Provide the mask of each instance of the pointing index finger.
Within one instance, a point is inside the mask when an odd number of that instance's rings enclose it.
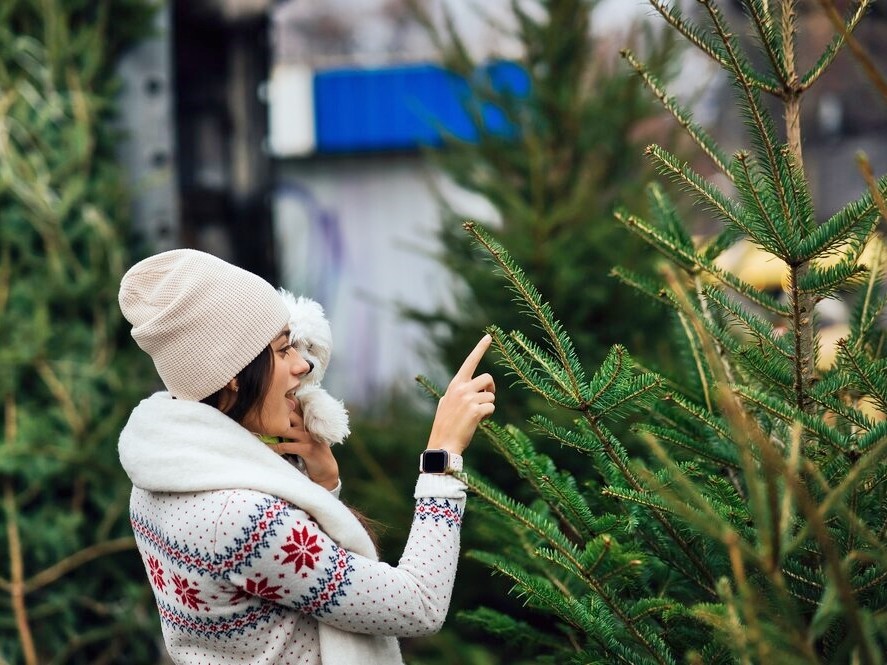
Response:
[[[491,336],[488,334],[482,338],[466,358],[454,377],[454,379],[460,379],[466,381],[471,380],[475,371],[486,351],[489,347],[492,340]]]

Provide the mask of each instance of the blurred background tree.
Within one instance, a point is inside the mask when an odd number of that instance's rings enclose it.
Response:
[[[439,50],[443,65],[469,82],[464,102],[474,122],[475,140],[448,139],[442,148],[427,154],[434,165],[460,187],[490,202],[496,219],[483,220],[496,238],[506,239],[513,258],[526,268],[528,276],[558,305],[583,357],[599,361],[617,339],[639,348],[656,345],[657,312],[641,307],[637,294],[609,276],[614,265],[627,265],[649,275],[653,253],[640,241],[624,234],[611,220],[617,200],[643,200],[643,185],[650,173],[642,154],[643,145],[668,130],[660,109],[618,59],[618,48],[631,45],[656,63],[658,75],[668,81],[677,70],[680,55],[669,32],[652,30],[649,22],[638,21],[621,41],[595,31],[591,21],[599,0],[546,0],[536,3],[510,3],[508,16],[489,17],[492,24],[515,26],[510,38],[516,40],[522,54],[517,60],[528,78],[526,95],[495,81],[496,70],[472,57],[472,45],[464,42],[454,21],[446,21],[447,31],[436,31],[428,16],[424,20]],[[439,360],[448,368],[458,367],[465,349],[472,348],[485,324],[514,320],[513,298],[486,264],[461,228],[465,213],[451,207],[443,194],[439,259],[456,281],[455,308],[432,311],[409,310],[406,314],[426,324]],[[496,408],[504,419],[524,413],[527,407],[545,408],[534,396],[508,394]],[[503,117],[507,128],[504,132],[489,119]]]
[[[128,522],[129,483],[117,462],[116,439],[132,407],[154,384],[153,367],[129,338],[117,305],[118,280],[129,263],[129,205],[123,174],[116,160],[115,99],[119,89],[114,70],[118,56],[149,30],[154,7],[145,0],[114,0],[98,3],[81,0],[24,0],[0,3],[0,340],[0,393],[2,397],[3,437],[0,468],[3,526],[0,535],[0,663],[150,663],[156,656],[157,620]]]

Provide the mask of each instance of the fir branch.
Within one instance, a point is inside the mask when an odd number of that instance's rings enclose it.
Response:
[[[739,302],[731,298],[720,289],[712,285],[705,285],[703,289],[705,296],[713,303],[730,316],[742,323],[744,328],[756,338],[761,346],[770,349],[787,360],[792,360],[790,348],[786,346],[783,336],[777,334],[773,324],[741,306]]]
[[[771,576],[777,576],[781,554],[781,542],[779,526],[782,522],[781,513],[782,506],[779,501],[778,479],[785,465],[784,460],[774,443],[748,410],[744,408],[737,394],[727,387],[722,387],[720,395],[719,404],[733,433],[732,439],[737,445],[744,478],[748,492],[750,511],[758,528],[758,535],[763,552],[756,555],[755,559],[763,570]]]
[[[837,251],[849,242],[864,244],[869,238],[879,219],[878,209],[870,190],[858,199],[849,203],[825,222],[801,240],[795,253],[795,263],[801,263]],[[887,194],[887,174],[878,180],[876,189],[882,196]]]
[[[697,377],[708,409],[712,410],[713,406],[710,383],[709,372],[705,362],[704,353],[691,325],[688,320],[686,315],[683,311],[678,311],[678,318],[689,347],[693,360],[696,377]]]
[[[494,561],[485,561],[499,573],[508,578],[514,583],[519,597],[523,596],[531,600],[535,606],[546,609],[585,634],[593,634],[596,628],[594,619],[586,609],[572,597],[555,591],[554,585],[550,581],[531,575],[526,571],[518,566],[500,558]]]
[[[682,246],[689,251],[694,251],[694,242],[684,225],[675,206],[663,189],[657,182],[652,182],[647,186],[645,191],[652,219],[657,222],[659,227],[667,232]]]
[[[717,451],[713,449],[716,441],[700,441],[699,436],[689,435],[673,427],[665,427],[653,424],[641,424],[635,427],[637,432],[653,435],[658,439],[691,452],[701,457],[709,460],[722,467],[728,468],[739,469],[739,465],[734,455],[727,450]]]
[[[658,396],[663,385],[663,379],[655,374],[649,373],[633,377],[619,390],[605,397],[604,401],[594,404],[591,408],[597,412],[597,418],[607,416],[612,419],[625,417],[630,413],[642,410],[652,405],[654,398]]]
[[[858,0],[856,10],[846,23],[840,21],[836,24],[837,32],[818,60],[801,79],[798,88],[798,92],[802,92],[814,84],[827,69],[838,55],[845,41],[845,37],[854,31],[856,27],[874,0]],[[821,4],[825,0],[820,0]]]
[[[656,510],[665,513],[675,513],[667,504],[660,500],[657,495],[649,491],[638,491],[626,488],[617,488],[612,486],[608,486],[601,489],[601,495],[640,506],[650,510]]]
[[[800,474],[787,470],[785,476],[787,487],[793,494],[801,511],[805,516],[825,558],[826,568],[839,596],[847,624],[858,650],[860,661],[867,665],[873,665],[877,662],[865,637],[865,633],[852,587],[848,579],[835,542],[819,512],[817,503],[810,494]]]
[[[667,296],[662,286],[657,282],[644,275],[640,274],[620,266],[617,266],[611,270],[610,274],[623,283],[631,287],[655,301],[659,303],[672,303],[671,299]]]
[[[598,370],[587,385],[583,387],[583,397],[588,409],[593,413],[595,418],[614,417],[621,415],[626,406],[633,410],[641,409],[650,402],[656,391],[662,384],[662,378],[650,373],[634,376],[633,363],[625,348],[620,345],[613,345]]]
[[[675,404],[697,421],[725,440],[731,440],[731,435],[725,422],[716,416],[714,409],[704,409],[692,403],[679,393],[671,392],[666,395],[664,399],[668,400]]]
[[[660,653],[627,614],[621,605],[595,577],[582,569],[579,552],[563,538],[559,531],[552,529],[547,520],[533,511],[519,504],[471,474],[460,474],[460,476],[477,494],[504,514],[545,538],[576,570],[581,571],[581,577],[621,622],[638,644],[646,650],[658,665],[670,665],[674,663],[673,659]],[[571,612],[557,613],[565,619],[587,616],[577,601],[554,594],[539,593],[540,589],[525,572],[514,566],[500,561],[496,568],[519,583],[524,591],[553,608],[559,609],[561,600],[569,604]],[[589,620],[574,624],[578,628],[593,634],[593,629]]]
[[[656,76],[642,63],[635,56],[630,49],[624,49],[619,52],[623,57],[640,76],[648,88],[665,109],[674,117],[677,122],[689,135],[699,147],[728,178],[733,182],[733,175],[729,165],[729,161],[712,137],[699,125],[692,120],[692,114],[683,108],[674,97],[669,96]]]
[[[482,607],[475,610],[461,611],[457,614],[458,619],[500,638],[504,643],[517,646],[533,646],[552,653],[563,648],[562,639],[553,637],[539,630],[528,622],[516,620],[504,613],[486,607]]]
[[[818,571],[814,571],[802,566],[795,561],[789,559],[781,571],[786,577],[807,587],[812,591],[807,596],[796,588],[791,589],[794,596],[800,600],[804,601],[808,606],[815,607],[819,605],[822,594],[824,590],[824,585],[821,578],[817,579],[813,579]],[[803,572],[796,572],[799,570]]]
[[[694,269],[702,270],[764,309],[780,316],[789,317],[792,312],[777,301],[729,272],[719,269],[715,264],[698,254],[684,252],[672,243],[657,230],[635,215],[626,214],[621,211],[616,211],[614,215],[618,221],[647,241],[651,246],[679,264],[692,265]]]
[[[783,170],[779,174],[783,189],[788,193],[797,224],[797,229],[804,238],[818,227],[818,222],[808,180],[800,160],[800,155],[795,154],[790,145],[783,145],[781,149]]]
[[[749,232],[744,221],[745,211],[721,191],[709,180],[701,176],[692,169],[687,162],[680,159],[660,146],[654,144],[648,146],[645,150],[645,155],[649,156],[657,166],[657,170],[677,183],[683,185],[693,194],[696,199],[705,204],[718,214],[722,219],[747,233]]]
[[[778,390],[786,396],[794,397],[793,363],[785,361],[781,358],[759,353],[755,347],[743,347],[737,351],[737,355],[743,366],[751,371],[762,383],[771,385],[774,390]]]
[[[781,32],[774,26],[770,9],[763,4],[762,0],[749,0],[745,5],[760,38],[760,43],[764,46],[764,51],[784,89],[791,85],[788,67],[783,57],[785,52],[781,37]]]
[[[605,454],[615,466],[618,471],[631,488],[639,492],[643,492],[644,488],[629,467],[622,448],[618,440],[602,423],[595,421],[585,414],[587,424],[594,433],[601,445]],[[652,514],[698,572],[707,585],[702,587],[710,593],[714,593],[715,584],[711,572],[686,540],[661,511],[651,509]]]
[[[581,405],[581,397],[565,394],[560,385],[553,385],[544,379],[544,375],[519,352],[520,347],[512,336],[506,337],[503,332],[494,326],[491,327],[493,343],[499,351],[502,364],[510,369],[510,373],[517,377],[525,386],[551,403],[573,410],[579,409]]]
[[[799,239],[796,230],[787,227],[788,216],[780,216],[788,214],[787,205],[781,210],[772,208],[773,203],[768,195],[773,193],[758,187],[756,180],[765,179],[759,174],[753,173],[748,153],[738,152],[735,158],[737,165],[737,186],[745,203],[744,209],[749,213],[757,208],[758,215],[749,214],[750,221],[744,221],[743,230],[758,244],[763,248],[789,264],[794,262],[790,247],[796,246]]]
[[[701,249],[702,255],[706,261],[713,261],[725,251],[731,247],[741,238],[745,235],[740,229],[730,225],[707,242]]]
[[[559,473],[551,459],[538,453],[530,440],[523,432],[512,426],[503,429],[491,421],[488,421],[484,431],[508,461],[545,501],[564,526],[571,531],[578,543],[594,535],[594,518],[585,500],[576,488],[574,479],[567,473]]]
[[[460,479],[481,498],[501,514],[516,523],[521,525],[537,535],[566,556],[575,560],[578,568],[578,560],[580,555],[574,544],[566,538],[560,530],[553,526],[550,520],[536,511],[516,501],[469,471],[459,474]]]
[[[670,513],[674,513],[706,535],[722,543],[731,534],[735,534],[733,526],[716,512],[704,495],[686,475],[680,467],[668,454],[653,436],[642,436],[642,440],[660,462],[667,473],[668,482],[663,481],[647,470],[643,470],[645,482],[649,484],[659,501],[663,501],[668,507]],[[754,548],[743,539],[737,537],[737,541],[747,557],[754,559],[756,555]],[[629,496],[627,500],[636,500]]]
[[[710,40],[699,28],[688,21],[681,13],[677,5],[668,6],[660,0],[649,0],[651,5],[659,12],[666,21],[670,25],[683,35],[687,40],[719,64],[725,68],[729,68],[730,61],[728,53],[718,44]],[[750,72],[749,80],[763,91],[773,94],[777,94],[779,90],[779,85],[778,81]]]
[[[837,290],[851,283],[860,281],[860,277],[866,272],[865,267],[858,264],[859,256],[862,252],[861,246],[845,259],[833,265],[822,268],[818,268],[813,265],[808,266],[808,269],[799,280],[798,289],[801,294],[813,294],[819,299],[830,297]]]
[[[880,442],[883,438],[887,437],[887,420],[882,420],[868,431],[855,439],[855,450],[861,452],[867,452],[870,447],[875,444]]]
[[[511,368],[512,372],[530,389],[544,397],[549,401],[569,409],[579,409],[582,401],[581,396],[571,392],[570,379],[561,366],[534,343],[518,331],[513,331],[506,336],[497,326],[489,326],[502,360],[501,364]],[[549,376],[554,378],[554,383],[548,380]]]
[[[878,533],[874,533],[864,521],[854,511],[847,502],[837,501],[833,505],[833,512],[838,513],[839,518],[844,520],[850,528],[855,529],[856,537],[865,542],[868,546],[866,556],[878,562],[883,568],[887,569],[887,550],[884,546],[884,530],[887,525]],[[798,475],[802,473],[819,483],[819,492],[827,495],[832,489],[819,468],[809,460],[805,460],[801,468],[797,471]],[[794,538],[797,543],[801,543],[810,537],[810,527],[809,521],[800,525]],[[805,554],[820,558],[820,551],[814,547],[808,546],[803,549]],[[828,520],[833,526],[838,520],[833,517]]]
[[[778,418],[786,424],[797,422],[801,423],[805,430],[823,440],[842,453],[848,445],[848,438],[833,428],[828,426],[822,419],[799,410],[795,406],[774,398],[766,393],[747,386],[734,386],[730,387],[747,402]]]
[[[560,360],[563,368],[569,375],[572,394],[580,395],[579,386],[583,379],[583,371],[577,357],[574,347],[560,325],[554,318],[549,304],[542,301],[541,295],[526,277],[522,269],[516,266],[505,249],[477,224],[471,221],[463,223],[463,228],[487,251],[509,282],[512,288],[540,325],[550,341],[553,350]]]
[[[885,362],[875,363],[866,360],[861,353],[850,348],[846,340],[839,340],[837,344],[839,357],[842,363],[858,379],[861,389],[874,400],[877,406],[883,413],[887,413],[887,379],[884,374]]]
[[[852,383],[851,379],[845,372],[832,372],[818,381],[810,392],[810,399],[823,408],[842,417],[846,421],[869,432],[876,424],[861,411],[845,404],[834,395],[846,391]]]
[[[554,424],[551,420],[541,415],[537,414],[531,417],[530,421],[539,432],[542,433],[563,445],[570,447],[589,455],[600,453],[603,449],[596,437],[591,439],[574,430]]]
[[[776,147],[778,143],[775,132],[769,117],[763,109],[758,90],[749,76],[753,70],[745,58],[741,55],[734,36],[729,29],[717,6],[710,0],[700,0],[710,15],[716,32],[723,43],[728,60],[728,67],[745,98],[742,109],[747,118],[751,128],[753,141],[757,144],[767,166],[765,173],[778,174],[782,171],[780,155]],[[777,181],[771,181],[774,191],[779,201],[783,219],[787,220],[791,219],[790,209],[784,192]]]

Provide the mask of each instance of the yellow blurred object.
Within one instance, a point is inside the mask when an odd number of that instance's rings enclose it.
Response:
[[[789,267],[777,257],[746,240],[741,240],[724,252],[715,260],[715,264],[722,269],[730,272],[759,290],[789,290]],[[880,235],[873,235],[859,257],[859,263],[871,267],[873,263],[879,263],[884,260],[885,242]],[[848,244],[837,248],[826,257],[810,262],[813,266],[820,269],[834,266],[846,257],[851,248]]]
[[[835,361],[837,350],[837,343],[840,339],[849,337],[850,332],[849,325],[845,323],[837,323],[824,327],[819,333],[820,347],[819,356],[817,362],[817,369],[824,371],[831,368]]]
[[[854,406],[861,411],[871,419],[876,422],[884,420],[887,416],[877,407],[872,399],[868,397],[862,397]]]
[[[735,244],[716,259],[715,264],[720,268],[732,273],[758,290],[768,290],[781,289],[787,280],[788,268],[778,257],[757,247],[746,239]]]

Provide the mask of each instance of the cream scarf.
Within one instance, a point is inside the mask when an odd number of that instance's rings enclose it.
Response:
[[[174,399],[167,392],[159,392],[144,400],[134,409],[120,437],[118,448],[121,464],[135,486],[148,491],[161,492],[193,492],[232,489],[252,489],[286,500],[308,513],[339,546],[367,558],[379,560],[367,533],[349,509],[327,490],[311,481],[246,430],[216,409],[198,402]],[[321,658],[323,664],[402,665],[398,641],[394,637],[373,636],[346,632],[320,622],[318,627]]]

